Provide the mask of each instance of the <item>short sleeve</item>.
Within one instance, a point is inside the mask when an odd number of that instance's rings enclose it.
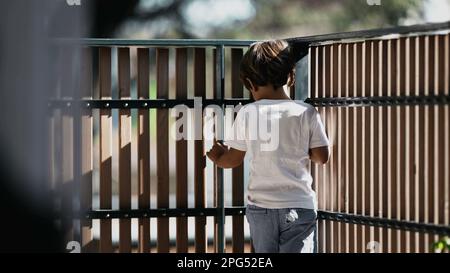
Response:
[[[224,143],[225,145],[240,151],[247,151],[247,147],[245,135],[246,130],[245,121],[244,108],[241,108],[241,109],[237,114],[231,129],[231,131],[226,137]]]
[[[327,137],[325,128],[321,120],[319,112],[314,108],[313,109],[313,113],[311,118],[310,129],[310,136],[309,147],[310,149],[315,148],[327,146],[329,146],[329,141]]]

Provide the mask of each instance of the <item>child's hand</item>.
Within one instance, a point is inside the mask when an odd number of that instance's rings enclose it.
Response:
[[[219,142],[215,141],[214,144],[209,152],[206,153],[206,154],[211,161],[216,162],[224,153],[228,151],[228,147]]]

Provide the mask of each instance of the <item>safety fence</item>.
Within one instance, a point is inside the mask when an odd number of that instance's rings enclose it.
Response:
[[[250,245],[245,218],[245,164],[228,172],[214,166],[205,160],[205,150],[212,143],[202,140],[171,140],[170,125],[179,117],[171,117],[169,110],[179,104],[194,107],[193,97],[202,97],[202,107],[213,104],[223,106],[249,103],[251,99],[239,79],[239,64],[245,49],[252,41],[224,40],[129,40],[85,39],[75,41],[59,41],[57,46],[62,58],[61,67],[79,62],[82,68],[77,84],[68,91],[56,86],[55,96],[49,102],[49,115],[51,167],[49,173],[62,227],[66,231],[67,241],[78,241],[85,252],[250,252]],[[305,99],[319,109],[332,144],[332,157],[326,166],[311,165],[319,202],[319,218],[317,242],[319,252],[429,252],[430,244],[442,236],[450,234],[449,219],[449,154],[449,23],[287,39],[301,58],[307,53],[308,73],[306,88],[291,88],[291,98]],[[69,58],[65,51],[67,47],[77,48],[79,59]],[[228,231],[225,219],[231,223]]]

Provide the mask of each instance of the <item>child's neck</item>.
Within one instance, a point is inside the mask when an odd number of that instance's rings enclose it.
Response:
[[[258,92],[260,92],[261,96],[257,99],[260,100],[264,99],[273,100],[290,100],[290,98],[286,93],[283,87],[280,87],[275,90],[274,90],[272,86],[263,86],[258,88]]]

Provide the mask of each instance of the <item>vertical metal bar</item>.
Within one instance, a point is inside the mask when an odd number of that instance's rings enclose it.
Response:
[[[205,168],[206,166],[204,150],[203,131],[203,115],[201,111],[200,113],[195,113],[195,126],[200,126],[195,128],[195,132],[201,134],[200,136],[196,136],[194,151],[195,162],[194,163],[194,184],[195,206],[197,208],[205,208]],[[194,95],[203,99],[206,97],[206,75],[205,48],[194,48]],[[195,218],[195,253],[202,253],[206,252],[206,234],[205,230],[206,224],[206,217],[200,216]]]
[[[157,208],[169,208],[169,151],[168,134],[169,130],[168,125],[168,109],[157,109],[157,142],[156,146],[157,150]],[[157,99],[168,99],[169,90],[169,50],[166,48],[156,48],[156,55],[157,77]],[[158,252],[166,253],[169,252],[170,243],[169,240],[169,218],[157,218],[157,248]]]
[[[119,209],[124,210],[131,209],[131,109],[119,109],[119,145],[118,149],[119,161]],[[125,100],[130,98],[130,48],[118,48],[118,75],[119,99]],[[131,218],[127,219],[119,219],[119,251],[122,253],[131,253]]]
[[[215,227],[217,236],[216,253],[225,253],[225,237],[224,230],[225,220],[224,197],[223,173],[223,169],[215,166],[216,170],[216,181],[215,179],[216,186],[217,206],[219,213],[216,219]],[[216,75],[215,84],[215,98],[222,99],[224,98],[224,55],[224,45],[219,45],[221,46],[217,46],[216,50],[215,77]],[[223,124],[220,122],[216,122],[216,136],[219,140],[223,138],[222,133],[224,128],[218,128]],[[221,119],[224,117],[217,117],[217,119]],[[223,104],[222,107],[223,110]]]
[[[187,176],[188,178],[187,163],[188,159],[187,154],[187,139],[176,140],[176,202],[177,208],[188,208],[188,201]],[[187,48],[176,48],[176,95],[177,99],[187,99]],[[184,253],[188,252],[188,234],[187,217],[177,217],[177,231],[176,237],[177,253]],[[186,130],[188,129],[181,125],[180,130]],[[187,121],[187,117],[184,117]]]
[[[100,179],[100,209],[111,209],[112,201],[112,167],[111,162],[112,152],[111,148],[112,126],[112,118],[110,109],[100,109],[100,134],[99,138],[100,156],[100,167],[99,171]],[[100,99],[111,99],[111,48],[99,48],[99,70],[100,92]],[[100,222],[100,252],[112,252],[111,221],[110,219],[102,219]]]
[[[150,209],[150,137],[149,114],[149,109],[138,109],[138,115],[137,129],[138,135],[137,139],[138,163],[138,205],[139,209]],[[138,64],[137,71],[137,89],[139,99],[149,99],[149,75],[150,71],[149,58],[149,48],[138,48],[137,53],[137,60]],[[138,244],[140,253],[150,253],[150,218],[139,218],[139,235]]]
[[[243,50],[239,48],[233,48],[231,51],[231,90],[233,98],[243,98],[243,86],[240,80],[239,71],[240,62],[242,58],[243,54]],[[232,170],[232,206],[244,206],[244,168],[243,164]],[[233,253],[244,253],[244,216],[240,215],[232,216],[232,223],[233,227],[232,231],[232,245]]]
[[[80,211],[84,212],[92,210],[92,173],[93,169],[92,162],[93,128],[92,110],[83,107],[81,110],[81,141],[79,147],[81,155],[80,159],[81,161],[80,194]],[[80,97],[83,99],[92,99],[93,94],[92,83],[93,68],[92,65],[92,49],[88,48],[84,48],[82,51],[82,84],[80,92]],[[91,251],[92,235],[92,220],[81,218],[80,221],[82,253]]]

